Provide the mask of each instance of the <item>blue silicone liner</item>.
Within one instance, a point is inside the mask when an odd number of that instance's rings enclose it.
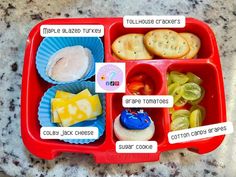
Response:
[[[75,82],[76,81],[64,82],[59,82],[52,79],[46,74],[46,68],[48,63],[51,56],[59,50],[66,47],[80,45],[87,48],[91,50],[93,56],[89,70],[85,76],[78,80],[86,80],[95,75],[95,63],[98,62],[103,62],[104,58],[104,49],[103,44],[100,38],[98,37],[47,37],[45,38],[44,38],[39,47],[37,51],[36,58],[36,67],[38,72],[43,79],[48,82],[54,84],[62,84]]]
[[[61,90],[66,91],[72,93],[77,93],[87,88],[94,96],[95,92],[95,84],[94,82],[86,81],[82,81],[80,82],[76,82],[68,84],[58,85],[52,87],[47,90],[41,100],[39,105],[38,112],[38,118],[41,126],[44,127],[58,127],[58,125],[54,123],[51,122],[51,99],[54,98],[57,90]],[[105,127],[105,98],[104,94],[99,94],[99,96],[102,106],[103,110],[103,114],[97,117],[97,119],[95,120],[86,121],[75,124],[71,127],[97,127],[99,132],[99,138],[103,135]],[[62,140],[69,143],[78,144],[87,144],[96,141],[96,139],[60,139]]]

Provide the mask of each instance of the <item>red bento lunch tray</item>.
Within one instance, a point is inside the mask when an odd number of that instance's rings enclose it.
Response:
[[[201,40],[201,46],[197,59],[188,60],[166,59],[161,59],[156,57],[152,60],[127,61],[117,59],[112,56],[111,45],[116,38],[127,33],[143,33],[143,35],[154,28],[123,28],[123,18],[73,18],[71,19],[51,19],[43,21],[35,26],[31,31],[27,40],[24,62],[22,85],[21,108],[21,131],[23,142],[30,152],[36,156],[45,159],[53,159],[63,152],[76,152],[80,153],[93,154],[94,158],[97,163],[121,163],[142,162],[155,161],[159,160],[160,153],[165,151],[182,148],[187,148],[191,151],[201,154],[209,152],[213,150],[219,146],[223,140],[224,136],[219,136],[181,143],[171,144],[168,141],[168,133],[170,130],[170,117],[167,108],[153,108],[145,109],[149,114],[154,122],[156,130],[152,140],[157,141],[159,150],[155,153],[133,153],[129,154],[121,153],[116,153],[115,144],[118,139],[115,137],[113,129],[113,121],[122,109],[122,97],[125,93],[106,94],[106,123],[104,135],[98,140],[89,144],[71,144],[58,140],[44,140],[40,138],[40,125],[37,115],[39,103],[44,92],[52,85],[44,81],[37,72],[35,63],[37,50],[43,38],[40,35],[40,26],[47,24],[93,24],[104,25],[104,36],[102,39],[105,51],[105,62],[126,62],[126,77],[130,77],[133,73],[142,71],[148,75],[153,79],[156,86],[155,94],[163,95],[167,95],[167,88],[166,73],[173,70],[177,70],[181,72],[186,72],[191,71],[203,79],[203,83],[206,93],[201,105],[205,107],[206,111],[206,117],[203,124],[207,125],[226,121],[226,111],[224,89],[221,65],[214,33],[204,22],[191,18],[186,18],[186,26],[182,28],[171,29],[180,32],[191,32],[197,35]]]

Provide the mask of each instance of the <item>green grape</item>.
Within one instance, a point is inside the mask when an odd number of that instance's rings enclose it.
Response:
[[[192,105],[196,105],[200,103],[204,97],[205,95],[205,90],[202,86],[201,89],[201,95],[199,99],[192,101],[188,101],[188,103]]]
[[[174,112],[174,108],[172,107],[173,108],[169,108],[169,114],[172,114]]]
[[[181,107],[185,105],[188,101],[182,97],[175,103],[175,106]]]
[[[191,100],[191,101],[199,99],[201,96],[201,87],[195,83],[191,82],[189,83],[187,83],[182,86],[183,90],[183,92],[182,97],[187,100]]]
[[[202,83],[202,79],[196,75],[190,72],[187,72],[187,77],[189,78],[189,82],[193,82],[199,85]]]
[[[180,84],[181,85],[187,82],[189,79],[186,75],[177,71],[171,71],[170,73],[170,77],[173,82],[176,83]]]
[[[201,121],[202,123],[205,118],[206,112],[205,108],[199,105],[194,105],[190,108],[190,112],[194,112],[192,111],[199,109],[201,112],[201,116],[202,114],[201,118],[203,119]]]
[[[182,86],[178,86],[177,89],[176,87],[174,91],[173,91],[171,95],[173,96],[174,100],[174,104],[182,97],[183,91]]]
[[[189,128],[189,119],[186,117],[181,117],[174,119],[171,123],[171,131],[181,130]]]
[[[185,117],[189,118],[190,114],[190,111],[189,111],[185,109],[180,109],[182,110],[178,110],[173,112],[171,117],[172,121],[177,118],[181,117]]]
[[[177,83],[172,83],[172,84],[168,86],[168,94],[171,95],[172,95],[173,91],[178,87],[181,86]]]
[[[174,83],[168,86],[168,94],[173,96],[174,102],[174,103],[178,101],[181,97],[182,93],[182,88],[178,83]]]
[[[191,111],[190,118],[190,126],[191,128],[198,127],[202,125],[202,114],[200,109],[195,109],[192,113]]]
[[[169,87],[170,83],[171,85],[172,83],[169,73],[167,73],[167,84]]]

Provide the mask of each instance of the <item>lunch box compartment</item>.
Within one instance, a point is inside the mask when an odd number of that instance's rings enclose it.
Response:
[[[214,40],[212,40],[211,31],[209,27],[204,23],[197,20],[193,22],[186,20],[186,26],[183,28],[169,28],[179,33],[184,32],[188,32],[192,33],[196,35],[200,38],[201,42],[201,46],[196,58],[197,59],[205,59],[210,57],[213,53],[214,48],[215,48],[214,44]],[[110,56],[114,57],[112,58],[116,61],[117,61],[121,60],[112,56],[112,48],[111,47],[112,43],[119,37],[126,34],[132,33],[136,33],[145,34],[150,31],[156,29],[162,29],[160,28],[125,28],[123,25],[122,21],[118,21],[120,22],[114,22],[111,26],[109,32],[110,37],[109,44],[110,47],[108,51]],[[153,59],[161,59],[161,57],[155,55]],[[133,60],[122,60],[122,62],[127,62]]]
[[[126,93],[129,94],[131,94],[127,87],[129,83],[130,84],[132,82],[132,78],[140,74],[142,74],[146,76],[149,81],[150,82],[152,83],[154,87],[153,90],[153,95],[157,95],[161,93],[160,92],[162,88],[163,84],[163,80],[162,76],[160,72],[155,65],[150,64],[146,63],[136,63],[133,65],[128,65],[131,66],[127,68],[126,73],[127,71],[126,81],[126,85],[127,85],[126,89]]]
[[[202,79],[202,83],[203,84],[199,85],[205,89],[205,95],[203,99],[199,105],[203,106],[205,108],[206,112],[205,120],[203,121],[203,125],[206,125],[213,124],[221,122],[223,117],[222,116],[221,107],[220,109],[221,104],[219,96],[219,90],[218,85],[219,87],[218,77],[216,68],[212,64],[208,63],[187,63],[181,62],[183,63],[176,63],[169,66],[168,71],[169,72],[174,71],[178,71],[182,73],[192,72],[192,73],[196,75]]]
[[[146,111],[153,121],[155,126],[155,131],[154,135],[151,140],[156,141],[157,141],[159,145],[162,144],[166,136],[164,135],[165,133],[166,124],[168,124],[169,123],[165,122],[164,116],[165,117],[164,113],[164,109],[160,108],[143,108],[144,111]],[[121,94],[113,94],[112,99],[112,107],[111,105],[112,112],[112,116],[113,124],[115,119],[117,116],[126,108],[123,108],[122,103],[122,97],[125,95]],[[118,141],[117,137],[115,135],[114,130],[113,132],[114,142]],[[113,130],[114,128],[112,124]]]

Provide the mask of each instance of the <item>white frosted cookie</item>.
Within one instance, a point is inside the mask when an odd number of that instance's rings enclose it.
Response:
[[[114,41],[112,45],[112,49],[115,55],[119,58],[123,60],[133,60],[148,59],[152,59],[153,57],[147,50],[144,45],[143,42],[144,35],[143,34],[139,34],[133,33],[131,34],[127,34],[119,37]]]
[[[150,140],[153,136],[155,131],[155,127],[153,122],[152,120],[150,126],[142,130],[131,130],[127,129],[121,125],[120,120],[120,115],[119,115],[115,118],[114,125],[114,131],[116,136],[119,140],[126,141],[146,141]]]
[[[66,47],[59,50],[53,55],[51,57],[49,60],[46,70],[47,75],[51,78],[56,81],[66,82],[67,81],[73,81],[79,79],[81,79],[87,72],[91,66],[92,54],[90,50],[81,46],[74,46],[70,47]]]
[[[191,59],[195,57],[197,54],[201,46],[201,42],[199,38],[200,37],[198,37],[195,35],[191,33],[179,33],[179,35],[180,35],[187,41],[190,48],[189,52],[187,54],[180,58],[189,59]]]
[[[177,33],[174,31],[166,29],[160,29],[156,30],[153,30],[147,33],[144,37],[144,42],[145,46],[150,52],[163,58],[179,58],[182,56],[183,56],[188,53],[189,49],[189,47],[187,41]]]

